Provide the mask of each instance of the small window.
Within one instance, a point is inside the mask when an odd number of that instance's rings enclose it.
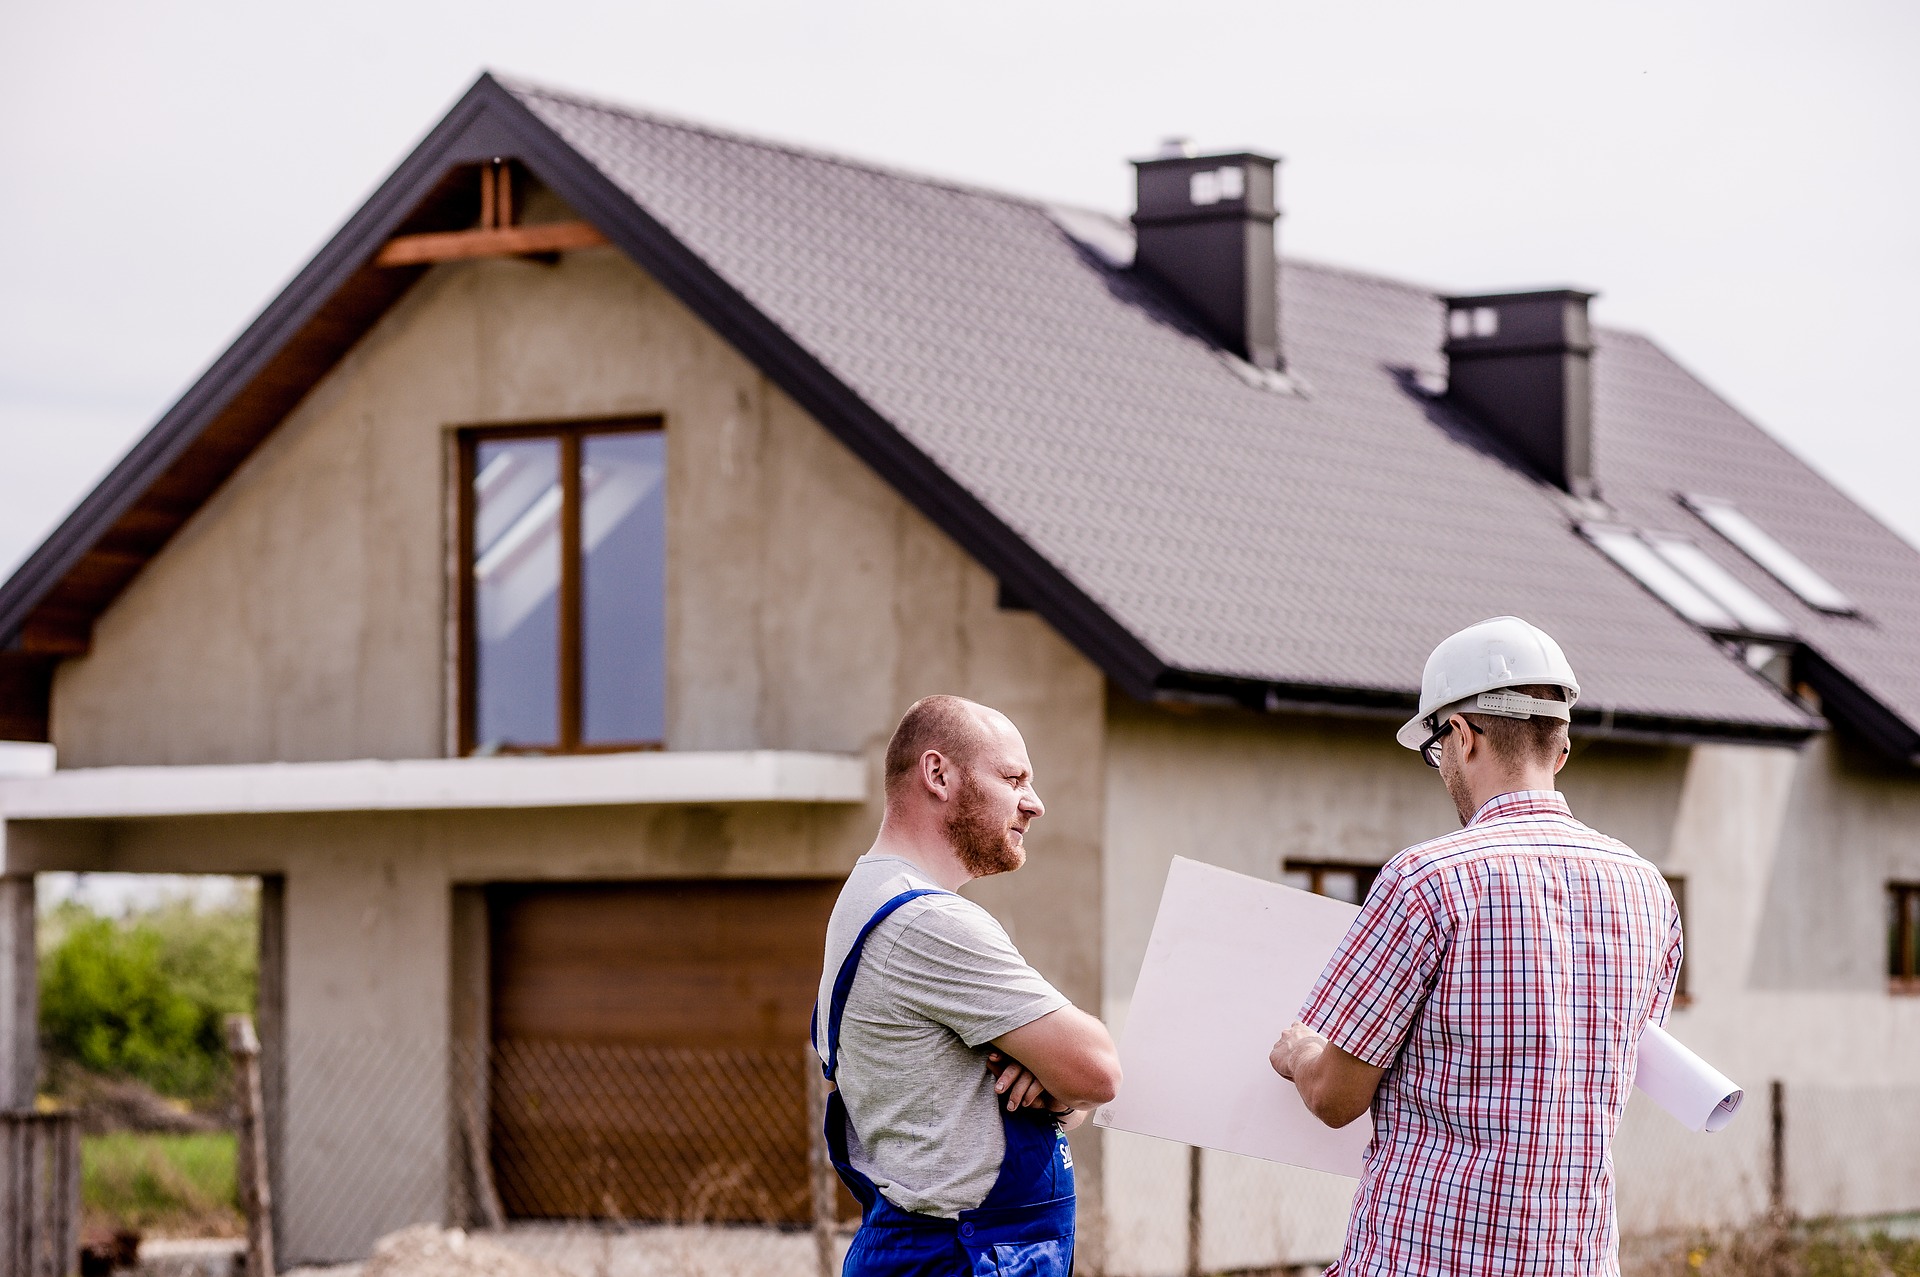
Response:
[[[1450,336],[1456,338],[1479,337],[1490,337],[1498,334],[1499,324],[1499,311],[1492,307],[1464,307],[1450,310],[1448,319]]]
[[[1857,609],[1843,593],[1731,503],[1721,499],[1684,493],[1680,499],[1705,522],[1809,605],[1822,611],[1839,614],[1851,614]]]
[[[1380,866],[1347,862],[1288,860],[1283,862],[1280,881],[1285,885],[1356,905],[1363,903],[1380,870]]]
[[[594,423],[523,430],[475,431],[461,435],[463,470],[461,633],[461,736],[464,753],[591,751],[655,746],[664,736],[665,672],[664,434],[655,423]]]
[[[1683,936],[1688,926],[1687,913],[1686,882],[1685,876],[1673,875],[1663,875],[1679,909]],[[1676,978],[1672,1006],[1677,1009],[1684,1008],[1692,1004],[1688,976],[1688,965],[1684,957]]]
[[[1920,882],[1895,882],[1888,885],[1888,971],[1891,988],[1896,992],[1920,995]]]
[[[1189,181],[1190,203],[1197,205],[1211,205],[1223,201],[1243,198],[1245,191],[1245,171],[1239,167],[1224,166],[1214,170],[1201,171],[1191,174]]]

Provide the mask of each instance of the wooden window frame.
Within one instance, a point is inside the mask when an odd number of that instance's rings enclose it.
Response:
[[[1920,926],[1920,882],[1895,880],[1887,883],[1887,893],[1892,925],[1889,937],[1888,966],[1889,993],[1904,996],[1920,996],[1920,959],[1915,959],[1915,970],[1902,970],[1903,959],[1913,958],[1918,938],[1913,931]]]
[[[458,458],[456,603],[458,624],[458,748],[461,756],[472,756],[477,746],[477,656],[476,593],[473,582],[475,501],[473,488],[477,450],[480,443],[519,439],[555,439],[560,446],[559,469],[562,499],[560,519],[560,582],[558,594],[557,743],[553,746],[513,746],[500,751],[509,754],[544,755],[613,753],[664,749],[664,741],[583,742],[583,585],[581,579],[580,469],[581,441],[591,435],[665,432],[665,418],[657,415],[464,426],[455,431]]]
[[[1685,938],[1688,928],[1687,876],[1683,874],[1669,874],[1663,872],[1663,876],[1674,899],[1679,912],[1683,935]],[[1690,961],[1684,952],[1676,977],[1671,1007],[1676,1010],[1685,1009],[1695,1002],[1689,986]]]
[[[1308,889],[1314,894],[1327,895],[1322,889],[1322,875],[1329,872],[1352,873],[1356,876],[1356,886],[1359,899],[1355,904],[1364,904],[1383,865],[1358,862],[1286,858],[1281,861],[1282,873],[1307,873],[1311,884]]]

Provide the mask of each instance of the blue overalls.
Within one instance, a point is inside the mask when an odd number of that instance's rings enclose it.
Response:
[[[904,1211],[891,1204],[849,1160],[847,1133],[851,1123],[837,1088],[828,1095],[824,1132],[834,1168],[862,1206],[862,1223],[843,1266],[843,1277],[1068,1277],[1071,1268],[1075,1225],[1074,1181],[1067,1141],[1050,1117],[1032,1108],[1009,1113],[999,1104],[1006,1148],[997,1178],[980,1206],[949,1219]],[[863,926],[834,981],[826,1024],[828,1045],[824,1074],[835,1079],[842,1017],[864,947],[873,930],[897,909],[918,896],[947,893],[924,887],[903,892],[886,901]]]

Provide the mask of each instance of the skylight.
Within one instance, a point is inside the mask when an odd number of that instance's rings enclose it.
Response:
[[[1625,528],[1583,523],[1579,530],[1605,555],[1684,618],[1707,631],[1790,637],[1791,629],[1785,618],[1691,543],[1682,538],[1661,534],[1644,534]]]
[[[1809,605],[1822,611],[1849,615],[1857,610],[1852,602],[1832,584],[1730,502],[1721,499],[1683,493],[1680,499],[1704,521]]]
[[[1752,633],[1785,636],[1793,633],[1789,622],[1774,608],[1711,558],[1693,542],[1678,537],[1650,534],[1646,538],[1661,558],[1729,611],[1744,630]]]

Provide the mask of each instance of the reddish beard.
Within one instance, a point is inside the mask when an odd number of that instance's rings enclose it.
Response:
[[[964,868],[974,878],[1017,870],[1024,864],[1026,853],[1010,828],[994,817],[984,790],[970,776],[962,771],[952,810],[945,821],[944,833]]]

